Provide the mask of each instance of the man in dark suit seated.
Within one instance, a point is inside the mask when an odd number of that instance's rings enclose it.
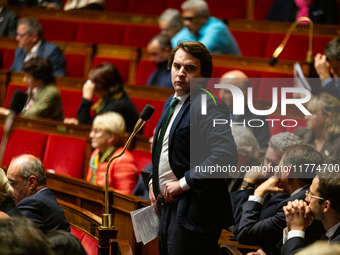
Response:
[[[243,205],[242,210],[242,214],[238,229],[235,234],[239,243],[259,245],[267,254],[279,254],[280,252],[277,246],[282,238],[282,232],[286,225],[285,216],[282,208],[290,201],[304,198],[305,194],[309,187],[312,180],[311,176],[316,173],[314,168],[312,171],[312,163],[316,167],[322,165],[322,159],[321,154],[314,149],[311,145],[301,144],[288,147],[287,151],[283,156],[279,165],[275,171],[276,175],[263,182],[254,192]],[[290,197],[282,201],[276,208],[272,208],[274,211],[273,215],[267,218],[262,218],[261,213],[264,201],[264,195],[273,193],[288,193]],[[309,228],[306,237],[306,242],[311,243],[316,240],[320,239],[321,235],[325,232],[320,222],[315,221]]]
[[[150,56],[150,60],[157,66],[157,69],[148,77],[147,84],[148,85],[165,88],[169,88],[173,89],[171,81],[171,73],[168,67],[168,58],[170,54],[172,48],[170,39],[167,35],[159,34],[151,39],[147,47],[147,50]]]
[[[322,91],[329,93],[334,96],[340,101],[340,88],[339,84],[340,70],[340,36],[339,38],[335,38],[328,43],[324,50],[324,54],[319,53],[315,55],[314,62],[315,69],[321,81]]]
[[[321,239],[331,242],[340,242],[340,201],[339,197],[340,191],[340,174],[335,172],[332,173],[322,172],[314,178],[312,184],[306,193],[305,201],[301,200],[289,201],[287,205],[283,207],[286,217],[287,227],[284,232],[284,244],[282,248],[282,254],[287,255],[294,254],[305,246],[305,242],[306,228],[315,220],[320,220],[327,232]]]
[[[59,205],[53,192],[46,187],[46,177],[45,170],[40,160],[32,155],[22,155],[12,160],[7,171],[7,177],[11,184],[14,190],[14,193],[12,197],[17,207],[22,214],[37,224],[40,229],[45,233],[47,233],[58,229],[70,231],[70,226],[64,215],[63,209]]]
[[[149,186],[149,197],[156,210],[160,213],[159,240],[159,254],[184,255],[217,254],[217,246],[221,231],[234,223],[230,199],[226,181],[215,173],[211,174],[203,172],[206,168],[220,166],[235,166],[237,162],[237,149],[231,133],[229,124],[212,126],[214,119],[229,119],[229,110],[225,103],[215,105],[214,101],[218,100],[216,95],[209,95],[203,87],[204,81],[211,77],[213,68],[211,55],[205,46],[198,42],[190,41],[179,43],[172,51],[169,58],[172,81],[175,92],[164,104],[164,108],[155,132],[152,151],[153,165],[152,182]],[[201,104],[205,96],[207,115],[201,114]],[[191,78],[203,78],[195,80]],[[222,173],[224,178],[226,173]]]
[[[0,36],[6,36],[15,37],[16,35],[17,19],[18,21],[17,15],[11,11],[5,8],[4,4],[4,0],[0,0]]]
[[[10,66],[10,71],[15,71],[19,72],[23,70],[22,69],[23,63],[35,57],[40,56],[48,59],[51,61],[53,68],[53,74],[56,76],[66,76],[66,68],[65,70],[66,63],[65,59],[61,51],[58,46],[49,42],[43,40],[43,33],[41,25],[38,20],[32,17],[27,17],[19,20],[17,28],[17,34],[16,38],[19,42],[18,47],[15,52],[15,56],[14,61],[11,67]]]

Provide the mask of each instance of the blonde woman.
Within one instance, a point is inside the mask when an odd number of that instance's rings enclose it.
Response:
[[[103,186],[105,186],[105,174],[108,161],[113,155],[119,154],[122,150],[124,145],[126,128],[125,127],[125,122],[123,118],[119,113],[113,112],[108,112],[97,116],[94,120],[92,130],[90,134],[92,147],[95,148],[91,156],[87,177],[87,181]],[[109,186],[125,194],[132,194],[139,177],[139,171],[135,164],[132,154],[127,150],[122,156],[114,160],[110,166],[109,173]]]
[[[11,197],[12,196],[14,192],[9,180],[8,180],[4,171],[0,167],[0,212],[4,212],[5,213],[9,216],[21,216],[20,212],[15,205],[15,204]]]
[[[306,116],[307,124],[307,128],[297,128],[294,133],[302,138],[302,142],[313,145],[322,155],[324,163],[329,164],[338,164],[340,159],[340,101],[333,96],[327,93],[320,93],[312,98],[307,104],[307,108],[312,115]]]

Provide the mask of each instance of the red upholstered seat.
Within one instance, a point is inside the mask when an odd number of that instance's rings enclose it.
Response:
[[[110,0],[112,1],[106,1],[106,11],[111,12],[127,12],[128,3],[130,2],[126,1],[114,1]]]
[[[81,78],[85,77],[84,76],[84,71],[85,59],[86,61],[85,55],[73,54],[64,54],[66,61],[66,73],[68,77]]]
[[[268,118],[266,119],[273,119],[273,121],[269,121],[268,123],[270,131],[270,135],[272,136],[279,133],[284,132],[286,132],[286,128],[280,124],[283,119],[287,119],[283,116],[278,116],[270,115],[266,117]]]
[[[1,49],[2,63],[2,64],[1,68],[7,70],[10,68],[14,60],[15,50],[16,49]],[[0,62],[1,64],[1,60]]]
[[[329,41],[330,41],[334,38],[330,37],[326,37],[314,36],[313,41],[313,53],[315,54],[319,53],[323,54],[324,52],[324,50]]]
[[[243,56],[252,57],[264,57],[265,55],[265,47],[267,42],[268,34],[264,33],[257,32],[241,31],[231,31],[234,36],[239,46]],[[251,41],[251,43],[248,42]]]
[[[304,61],[306,60],[306,56],[308,49],[308,36],[296,35],[291,35],[285,47],[279,57],[279,59],[286,60],[300,61]],[[275,50],[281,43],[284,37],[284,34],[268,34],[268,38],[267,43],[265,57],[267,58],[271,58]]]
[[[254,17],[253,15],[254,20],[265,20],[267,16],[271,6],[274,0],[256,0],[254,11]]]
[[[152,162],[151,153],[152,152],[148,152],[137,150],[133,150],[132,153],[134,157],[135,161],[136,164],[139,170],[143,170],[148,164]]]
[[[168,7],[166,8],[172,8],[176,9],[181,10],[181,4],[185,1],[183,0],[168,0]]]
[[[8,141],[7,145],[2,164],[5,165],[9,165],[13,157],[19,156],[23,154],[31,154],[41,159],[42,159],[45,151],[46,142],[48,134],[46,134],[22,130],[14,130]]]
[[[98,250],[97,245],[98,247],[98,241],[88,235],[80,230],[72,226],[71,227],[71,234],[72,234],[77,237],[80,242],[88,255],[96,255],[98,254]]]
[[[278,102],[282,101],[281,100],[281,88],[284,87],[292,87],[294,86],[293,79],[293,74],[272,73],[268,72],[262,72],[258,87],[254,87],[253,92],[253,98],[256,99],[260,99],[272,101],[272,90],[274,87],[277,88],[278,94]],[[288,92],[287,97],[288,98],[292,98],[292,94]],[[289,78],[291,79],[286,79]]]
[[[65,118],[77,118],[77,113],[80,103],[82,99],[82,92],[78,90],[72,90],[60,89],[62,103],[63,111]]]
[[[152,61],[142,60],[140,61],[139,62],[136,77],[136,84],[139,85],[146,85],[147,80],[150,75],[156,68],[155,64]]]
[[[54,135],[49,135],[47,141],[46,145],[46,149],[44,157],[43,162],[45,169],[50,169],[54,170],[56,174],[61,174],[77,178],[84,178],[84,162],[86,154],[86,146],[87,144],[85,140],[62,136]]]
[[[92,66],[94,67],[104,62],[108,62],[115,66],[117,68],[121,75],[123,79],[123,82],[126,83],[128,82],[129,73],[130,65],[130,60],[128,59],[122,59],[110,58],[95,56],[93,60],[93,62]]]
[[[208,0],[209,9],[212,16],[221,18],[234,19],[244,19],[246,18],[246,14],[247,0],[237,0],[239,1],[231,0]]]
[[[75,21],[66,20],[54,19],[39,19],[40,22],[42,26],[44,32],[43,35],[45,40],[54,41],[67,41],[71,42],[75,41],[77,31],[79,22]]]
[[[9,109],[8,108],[10,107],[10,103],[15,90],[20,90],[25,92],[27,90],[27,86],[14,84],[9,84],[7,88],[6,95],[5,104],[5,108]]]
[[[121,38],[123,37],[124,25],[120,24],[103,23],[89,22],[79,22],[78,29],[76,37],[76,42],[80,42],[96,44],[104,44],[121,45]]]
[[[124,33],[122,41],[122,45],[127,46],[137,47],[141,48],[145,48],[152,37],[161,32],[158,26],[153,26],[133,25],[126,25],[124,31]]]
[[[167,0],[156,1],[154,0],[142,0],[144,1],[136,0],[129,0],[128,3],[128,8],[127,12],[132,13],[144,14],[155,15],[160,15],[167,7]]]
[[[147,137],[151,137],[153,135],[153,131],[157,124],[162,112],[164,103],[163,101],[153,100],[138,98],[131,98],[131,99],[136,106],[139,112],[141,112],[144,108],[146,104],[148,104],[152,105],[155,109],[155,111],[151,117],[146,123],[143,128],[143,135]]]

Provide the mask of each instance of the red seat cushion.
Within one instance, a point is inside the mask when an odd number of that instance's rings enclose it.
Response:
[[[209,8],[211,15],[217,17],[221,18],[234,19],[244,19],[246,18],[246,14],[247,0],[240,0],[236,1],[232,0],[210,0],[206,2],[208,2]]]
[[[157,69],[156,68],[155,64],[151,61],[142,60],[140,61],[139,62],[136,77],[136,84],[139,85],[146,85],[147,81],[148,78],[153,71]]]
[[[31,154],[41,159],[43,158],[45,150],[47,138],[48,135],[46,134],[23,130],[14,130],[8,141],[2,164],[5,165],[9,165],[13,157],[19,156],[23,154]]]
[[[143,135],[147,137],[151,137],[161,115],[163,108],[164,103],[163,101],[153,100],[138,98],[131,98],[131,99],[136,106],[138,111],[141,112],[144,108],[146,104],[148,104],[152,105],[155,109],[155,111],[151,117],[146,123],[143,128]]]
[[[121,38],[123,37],[124,25],[120,24],[103,23],[87,22],[79,22],[78,29],[76,37],[76,41],[79,42],[89,43],[96,44],[106,44],[121,45]]]
[[[7,110],[10,106],[11,100],[15,90],[20,90],[24,92],[27,90],[27,86],[23,85],[11,84],[9,84],[7,88],[6,95],[5,104],[5,108],[7,108]]]
[[[2,60],[2,69],[8,70],[11,66],[14,61],[15,51],[15,49],[3,49]]]
[[[146,166],[152,162],[151,153],[151,152],[140,151],[138,150],[133,150],[132,153],[135,160],[135,162],[139,170],[143,170]]]
[[[259,80],[259,84],[257,88],[254,88],[253,93],[253,98],[255,99],[259,99],[272,101],[273,89],[273,88],[277,88],[278,96],[278,102],[282,101],[281,100],[281,88],[284,87],[293,87],[294,85],[293,79],[293,74],[272,73],[268,72],[261,72],[261,79]],[[287,97],[288,98],[292,98],[292,94],[288,92]]]
[[[271,6],[274,0],[256,0],[254,11],[254,20],[265,20],[267,16]]]
[[[97,66],[102,63],[105,62],[111,63],[113,65],[117,68],[121,75],[124,83],[127,83],[128,81],[130,65],[130,60],[128,59],[120,59],[110,58],[95,56],[93,60],[93,67]]]
[[[60,89],[61,98],[62,102],[63,111],[65,118],[77,118],[77,113],[80,103],[82,99],[82,92],[78,90],[72,90]]]
[[[127,12],[127,9],[129,1],[106,1],[106,11],[111,12]]]
[[[319,53],[323,54],[326,46],[333,38],[331,37],[324,37],[314,36],[313,41],[313,53],[315,54]]]
[[[145,48],[152,37],[161,32],[158,26],[153,26],[133,25],[126,25],[124,32],[123,38],[122,45],[127,46],[143,48]]]
[[[252,57],[264,57],[265,55],[265,49],[267,41],[268,35],[269,34],[256,32],[242,31],[231,31],[234,36],[239,46],[243,56]],[[249,43],[249,40],[251,40],[251,43]]]
[[[306,56],[308,49],[308,36],[298,35],[291,35],[285,47],[279,57],[279,59],[285,60],[300,61],[304,61],[306,60]],[[281,43],[284,37],[284,34],[268,34],[268,38],[267,43],[265,57],[267,58],[271,58],[275,50]]]
[[[43,161],[46,170],[51,169],[55,171],[55,173],[70,176],[76,178],[84,178],[84,164],[86,153],[86,141],[80,139],[68,137],[55,135],[49,135],[46,145],[46,149]]]
[[[44,31],[43,35],[45,40],[54,41],[68,41],[72,42],[75,41],[76,34],[78,27],[78,23],[80,22],[74,21],[55,19],[39,19],[40,22],[42,26],[43,31]]]
[[[80,242],[88,255],[96,255],[98,254],[98,250],[97,245],[98,247],[98,241],[88,235],[80,230],[72,226],[71,227],[71,234],[72,234],[77,237]]]
[[[160,15],[167,7],[167,0],[158,1],[152,0],[142,0],[144,1],[136,0],[129,0],[128,3],[129,3],[127,12],[132,13],[144,14],[153,15]]]
[[[84,72],[85,60],[86,60],[85,55],[73,54],[64,54],[66,61],[66,73],[68,77],[81,78],[85,77],[84,76]]]

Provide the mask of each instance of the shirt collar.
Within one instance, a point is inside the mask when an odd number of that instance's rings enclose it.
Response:
[[[189,97],[190,94],[185,94],[187,95],[177,96],[174,95],[174,98],[178,98],[179,100],[179,104],[184,104],[185,100]]]
[[[328,238],[330,240],[340,225],[340,222],[339,222],[332,227],[326,232],[326,235]]]
[[[301,187],[294,191],[291,195],[291,197],[298,193],[299,192],[303,189],[309,185],[304,185],[306,186]]]
[[[41,40],[37,42],[36,45],[33,46],[30,52],[30,54],[37,56],[38,50],[42,42]]]

